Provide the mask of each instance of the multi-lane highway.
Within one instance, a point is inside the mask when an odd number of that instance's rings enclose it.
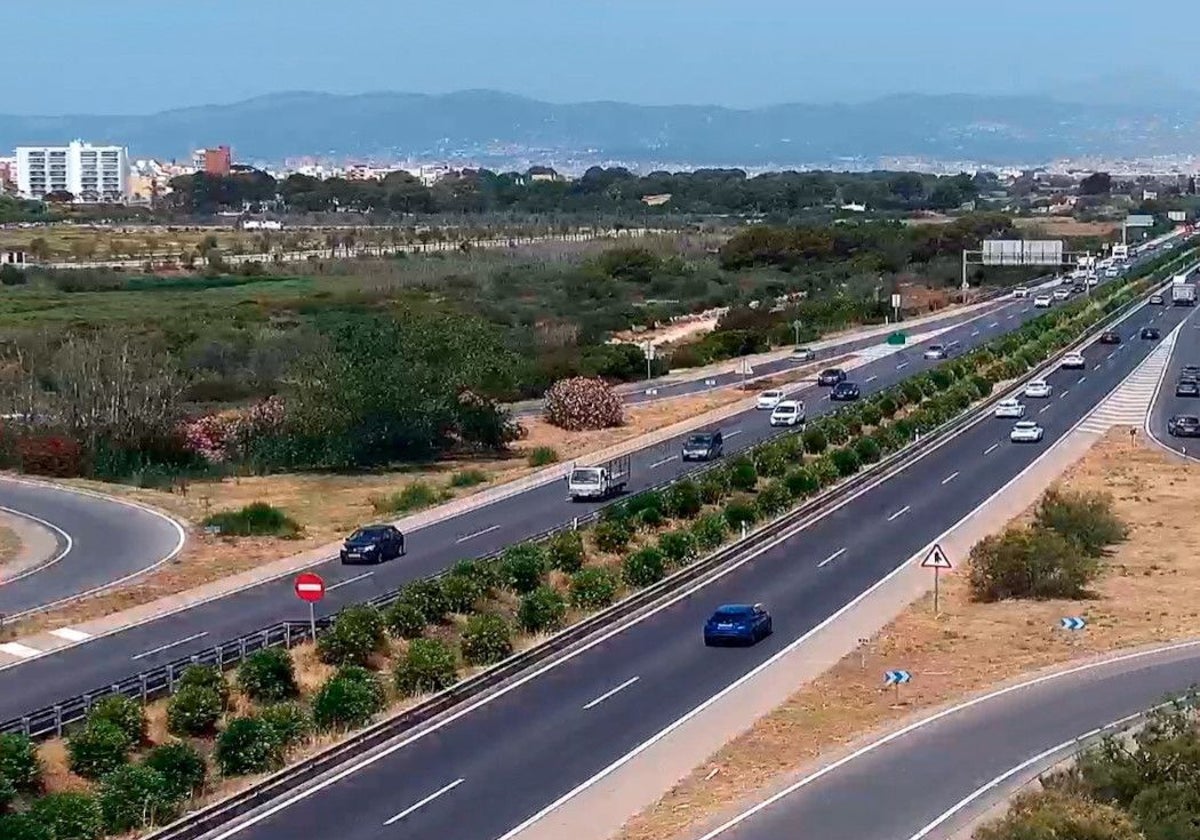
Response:
[[[45,656],[32,658],[0,669],[0,718],[14,717],[65,698],[103,686],[144,668],[203,650],[206,646],[290,617],[304,618],[289,580],[276,580]],[[323,615],[452,565],[456,560],[497,550],[593,509],[595,505],[570,503],[561,485],[554,482],[432,524],[409,536],[407,557],[378,567],[342,567],[335,563],[321,567],[329,593],[319,608]],[[955,327],[938,337],[940,343],[957,342],[963,349],[976,346],[1038,315],[1030,299],[1008,300],[979,318]],[[856,368],[853,377],[867,394],[938,364],[921,358],[923,347],[915,344]],[[678,457],[681,440],[677,438],[635,453],[630,490],[635,492],[692,470],[694,465],[683,465]],[[750,410],[722,423],[728,455],[779,433],[767,424],[766,413]],[[810,417],[830,411],[827,396],[813,388],[804,393]]]
[[[93,494],[85,494],[44,484],[5,479],[0,481],[0,507],[28,517],[54,533],[58,543],[57,551],[47,561],[26,573],[7,581],[0,580],[0,618],[9,619],[141,574],[173,557],[184,544],[184,531],[180,525],[166,516],[139,506]]]
[[[1200,398],[1176,396],[1175,387],[1183,367],[1187,365],[1200,365],[1200,318],[1192,318],[1179,334],[1168,366],[1161,383],[1161,387],[1147,420],[1147,427],[1153,438],[1161,444],[1178,452],[1183,452],[1193,457],[1200,456],[1200,438],[1179,438],[1171,436],[1167,428],[1169,418],[1176,415],[1187,415],[1200,416]],[[1169,295],[1164,306],[1171,307]],[[1181,307],[1190,313],[1191,308]]]
[[[1118,348],[1092,345],[1084,349],[1086,369],[1051,373],[1052,395],[1046,400],[1028,400],[1031,416],[1047,429],[1042,444],[1012,444],[1007,437],[1012,422],[986,418],[892,477],[779,543],[742,560],[699,590],[683,593],[634,622],[617,627],[562,662],[528,676],[469,709],[342,770],[333,777],[214,835],[254,840],[336,832],[344,840],[439,837],[484,840],[511,836],[536,816],[735,681],[800,642],[807,633],[1000,490],[1128,376],[1158,342],[1139,340],[1140,328],[1153,324],[1166,333],[1188,312],[1141,308],[1118,327],[1125,340]],[[717,603],[767,601],[774,617],[775,635],[751,649],[707,649],[701,639],[702,623]]]
[[[1075,751],[1084,739],[1101,735],[1100,730],[1135,715],[1200,682],[1200,643],[1187,643],[1132,655],[1128,654],[1040,678],[976,698],[874,741],[834,764],[806,776],[746,809],[703,836],[702,840],[771,840],[799,836],[836,840],[941,840],[980,815],[994,800]]]

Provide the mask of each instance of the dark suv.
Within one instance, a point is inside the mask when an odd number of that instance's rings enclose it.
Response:
[[[839,383],[835,386],[830,394],[830,399],[836,401],[853,401],[859,399],[860,395],[860,390],[858,385],[844,381]]]
[[[683,461],[707,461],[720,457],[723,453],[723,436],[719,430],[711,430],[692,434],[686,439],[682,447],[681,457]]]
[[[392,525],[380,524],[361,527],[351,534],[345,541],[340,553],[340,559],[343,564],[379,563],[405,555],[405,542],[403,534]]]
[[[1175,393],[1176,397],[1200,397],[1200,384],[1195,379],[1189,378],[1184,378],[1179,380],[1176,386]]]
[[[1160,340],[1160,333],[1158,329],[1153,327],[1143,327],[1140,333],[1141,340]]]
[[[1169,418],[1167,425],[1169,434],[1176,437],[1200,437],[1200,417],[1185,415],[1177,415]]]
[[[1115,331],[1110,330],[1103,332],[1099,339],[1100,344],[1121,344],[1121,336]]]
[[[845,371],[839,368],[831,368],[823,371],[818,375],[817,384],[821,386],[835,386],[846,379],[846,375]]]

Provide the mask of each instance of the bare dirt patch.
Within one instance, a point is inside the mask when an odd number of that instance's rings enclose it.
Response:
[[[1194,636],[1200,611],[1200,523],[1194,514],[1200,499],[1200,466],[1180,463],[1142,441],[1131,447],[1126,428],[1112,431],[1063,477],[1062,484],[1072,489],[1111,493],[1115,510],[1131,529],[1129,539],[1114,550],[1093,600],[979,604],[969,601],[964,574],[943,576],[941,616],[933,617],[930,598],[914,604],[870,643],[789,700],[707,761],[656,805],[629,822],[620,835],[625,840],[691,836],[696,827],[756,792],[881,728],[893,725],[913,712],[937,706],[1033,670],[1116,649]],[[892,692],[881,688],[881,673],[900,662],[915,675],[897,708]],[[1082,615],[1090,621],[1086,633],[1070,635],[1058,629],[1060,617]]]
[[[1119,224],[1115,222],[1103,221],[1086,222],[1077,220],[1071,217],[1020,217],[1013,220],[1015,226],[1022,230],[1037,229],[1050,236],[1078,237],[1091,236],[1105,237],[1119,229]]]

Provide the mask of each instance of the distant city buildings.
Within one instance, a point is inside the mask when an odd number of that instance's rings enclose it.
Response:
[[[129,166],[126,148],[118,146],[95,146],[76,139],[65,146],[24,146],[16,148],[17,191],[22,198],[41,199],[51,196],[59,196],[84,203],[103,202],[123,202],[127,200],[129,189]]]
[[[213,149],[199,149],[193,152],[192,164],[195,171],[204,173],[213,176],[224,177],[230,174],[232,163],[232,157],[230,147],[226,145],[220,145]]]

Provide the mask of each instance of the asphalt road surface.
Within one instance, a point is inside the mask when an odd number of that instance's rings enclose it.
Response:
[[[671,601],[634,623],[624,623],[565,662],[521,681],[470,712],[454,716],[428,732],[394,745],[355,772],[352,764],[338,773],[339,780],[310,790],[299,800],[283,799],[248,822],[213,835],[244,840],[280,840],[308,833],[336,835],[343,840],[452,837],[456,840],[496,840],[791,644],[912,556],[1002,488],[1079,421],[1143,361],[1156,342],[1138,340],[1139,329],[1159,313],[1142,308],[1118,327],[1125,339],[1117,351],[1094,345],[1085,349],[1086,369],[1050,373],[1053,392],[1047,400],[1025,399],[1029,416],[1046,428],[1046,439],[1040,444],[1012,444],[1007,437],[1013,422],[988,417],[888,480],[693,593]],[[750,649],[709,649],[702,646],[702,624],[717,604],[764,601],[773,614],[775,635]],[[1154,323],[1168,333],[1186,313],[1169,310]],[[864,799],[851,811],[854,818],[877,813],[874,800]],[[889,359],[892,375],[900,362]]]
[[[307,620],[307,609],[295,598],[290,577],[263,584],[144,624],[0,670],[0,719],[7,719],[108,684],[146,668],[203,650],[208,646],[285,619]],[[326,582],[327,596],[318,606],[318,615],[329,615],[346,606],[449,567],[462,558],[485,555],[597,508],[597,503],[572,503],[566,496],[564,483],[555,482],[436,523],[408,535],[406,557],[378,566],[343,566],[333,561],[318,567]],[[959,326],[938,337],[937,342],[965,349],[981,344],[1038,315],[1031,298],[1008,301],[988,315]],[[913,345],[854,370],[851,377],[866,395],[939,364],[922,358],[923,346]],[[696,469],[679,461],[683,436],[634,453],[629,491],[636,492]],[[768,412],[748,410],[723,422],[726,456],[781,433],[768,425]],[[800,390],[811,418],[831,410],[826,390],[807,385]],[[115,519],[109,529],[114,534],[120,530],[122,519]]]
[[[1163,445],[1176,451],[1184,451],[1193,457],[1200,456],[1200,438],[1190,438],[1172,437],[1167,430],[1167,420],[1174,415],[1200,415],[1200,397],[1177,397],[1174,390],[1182,368],[1186,365],[1200,365],[1200,318],[1191,318],[1178,335],[1166,373],[1161,384],[1161,389],[1153,406],[1148,421],[1148,427],[1152,435]],[[1190,315],[1196,312],[1197,307],[1173,307]],[[1170,299],[1167,295],[1164,306],[1171,308]]]
[[[1192,644],[1103,664],[986,697],[870,749],[858,752],[820,777],[801,779],[756,813],[743,812],[741,822],[706,834],[703,840],[774,840],[787,837],[826,840],[911,840],[946,838],[1005,794],[1009,772],[1013,787],[1075,751],[1076,740],[1152,707],[1200,682],[1200,645]],[[1000,779],[993,792],[981,790]]]
[[[183,543],[184,533],[180,526],[168,518],[138,507],[95,495],[86,495],[45,485],[0,479],[0,506],[40,521],[57,533],[58,548],[52,562],[0,584],[0,616],[8,618],[64,600],[148,570],[176,553]]]

